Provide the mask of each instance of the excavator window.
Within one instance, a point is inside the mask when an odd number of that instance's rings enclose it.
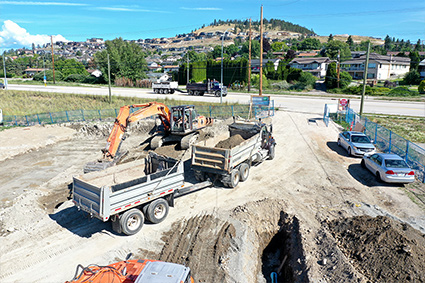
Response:
[[[184,123],[184,128],[186,132],[186,130],[190,130],[192,129],[191,124],[192,124],[191,121],[191,110],[189,109],[185,109],[185,115],[183,123]]]

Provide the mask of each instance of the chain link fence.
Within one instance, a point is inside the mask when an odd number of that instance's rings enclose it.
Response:
[[[116,118],[119,112],[119,109],[104,109],[100,110],[76,110],[56,112],[19,116],[17,115],[3,115],[3,124],[6,126],[29,126],[39,124],[54,124],[75,122],[103,120],[107,119]],[[274,116],[274,106],[254,106],[250,107],[250,105],[220,105],[216,106],[202,105],[196,107],[197,114],[213,118],[218,118],[239,117],[243,119],[256,118],[264,117],[264,113],[268,113],[268,116]],[[131,113],[138,110],[140,108],[132,108]]]
[[[359,123],[364,126],[364,132],[369,138],[373,140],[375,145],[380,151],[388,153],[394,153],[402,157],[412,168],[416,170],[419,180],[425,183],[425,149],[414,143],[400,136],[388,129],[376,123],[371,121],[367,118],[359,115],[351,109],[347,109],[345,116],[345,121],[354,129],[355,125]]]

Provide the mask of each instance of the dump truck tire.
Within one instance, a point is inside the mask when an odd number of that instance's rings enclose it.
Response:
[[[133,235],[140,231],[144,223],[144,218],[143,213],[138,209],[134,208],[129,210],[122,214],[121,218],[120,216],[120,221],[122,232],[127,235]]]
[[[275,156],[275,145],[271,145],[269,149],[269,155],[268,153],[269,160],[273,160]]]
[[[215,96],[218,97],[222,96],[221,95],[221,90],[220,92],[219,90],[215,92]]]
[[[248,164],[246,163],[242,163],[239,168],[240,177],[240,181],[243,182],[247,180],[249,176],[249,170],[250,168]]]
[[[161,222],[167,217],[169,210],[169,206],[166,200],[162,198],[161,198],[154,201],[149,204],[146,212],[146,216],[148,220],[152,223],[156,224]]]

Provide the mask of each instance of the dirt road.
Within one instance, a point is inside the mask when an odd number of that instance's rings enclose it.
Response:
[[[85,163],[96,158],[105,141],[104,137],[89,137],[84,134],[68,134],[68,140],[4,160],[0,166],[0,194],[7,197],[8,204],[0,208],[1,233],[0,282],[61,282],[72,279],[77,264],[87,265],[93,263],[104,265],[123,259],[130,251],[138,258],[150,258],[186,264],[192,269],[196,282],[270,282],[271,272],[278,272],[279,282],[394,282],[389,279],[391,274],[383,265],[402,269],[407,267],[391,263],[391,259],[409,258],[409,269],[395,273],[401,281],[409,275],[412,282],[425,282],[421,247],[425,247],[425,212],[407,196],[408,190],[423,190],[423,183],[407,186],[387,185],[376,182],[372,175],[360,167],[360,159],[350,157],[335,143],[339,129],[332,124],[327,128],[320,120],[312,122],[318,115],[279,111],[273,119],[275,138],[277,142],[275,159],[266,161],[250,170],[249,179],[231,190],[218,185],[199,192],[176,199],[176,204],[165,221],[157,225],[146,224],[138,234],[131,236],[118,235],[112,231],[110,224],[89,218],[67,201],[68,187],[73,175],[80,174]],[[400,235],[399,246],[385,249],[387,261],[376,261],[371,247],[383,247],[393,233],[387,233],[391,227]],[[383,216],[379,221],[369,221],[376,230],[364,228],[357,237],[346,230],[355,231],[349,225],[360,216],[367,217]],[[139,146],[148,136],[136,132],[125,142],[142,153],[144,145]],[[347,236],[365,246],[365,252],[356,252],[348,244]],[[222,139],[222,135],[216,135],[211,141],[214,145]],[[367,233],[377,231],[374,237]],[[378,227],[389,227],[382,231]],[[374,276],[367,270],[374,270]]]

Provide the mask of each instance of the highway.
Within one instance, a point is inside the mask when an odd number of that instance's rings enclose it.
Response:
[[[155,99],[168,97],[176,100],[214,102],[230,102],[249,103],[251,94],[259,94],[257,93],[230,93],[221,99],[212,95],[198,96],[190,96],[186,94],[178,92],[171,94],[155,94],[149,89],[127,88],[122,88],[112,87],[112,95],[118,96],[137,97]],[[324,97],[293,95],[271,95],[276,107],[288,111],[323,114],[325,104],[336,104],[338,99],[322,96]],[[364,104],[364,113],[425,117],[425,102],[386,101],[382,100],[378,100],[371,97],[366,97]],[[82,94],[101,95],[108,95],[109,91],[107,87],[79,87],[57,86],[21,85],[8,84],[8,90],[19,90],[49,92]],[[356,99],[350,98],[351,108],[358,113],[360,109],[360,99]]]

